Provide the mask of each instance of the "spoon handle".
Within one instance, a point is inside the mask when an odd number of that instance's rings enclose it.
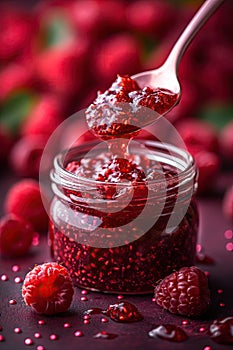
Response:
[[[214,12],[221,4],[225,0],[206,0],[196,13],[177,41],[174,46],[169,55],[164,65],[169,65],[171,68],[171,64],[175,69],[177,74],[179,63],[183,54],[193,38],[199,30],[205,23]]]

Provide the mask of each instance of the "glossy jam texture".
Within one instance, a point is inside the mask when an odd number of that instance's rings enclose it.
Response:
[[[153,286],[160,279],[183,266],[193,265],[195,253],[198,220],[195,202],[192,201],[183,219],[177,228],[168,233],[166,227],[176,198],[175,181],[175,170],[164,163],[160,170],[156,161],[146,164],[148,160],[136,157],[139,162],[148,165],[143,172],[141,167],[132,160],[127,163],[131,170],[127,175],[137,178],[131,182],[135,197],[133,195],[130,203],[120,212],[105,212],[85,206],[79,199],[79,194],[82,198],[86,194],[73,191],[65,193],[73,200],[72,210],[78,223],[79,229],[66,223],[63,204],[57,201],[56,211],[61,213],[59,220],[53,220],[50,225],[50,238],[53,257],[68,268],[75,284],[81,287],[103,291],[133,293],[141,293],[153,290]],[[67,169],[76,174],[88,175],[100,182],[98,194],[100,198],[109,198],[113,199],[125,194],[113,193],[111,186],[107,185],[104,189],[103,179],[111,180],[113,185],[115,178],[113,170],[117,170],[117,181],[126,175],[120,169],[118,161],[103,156],[94,160],[89,159],[84,161],[68,163]],[[137,235],[137,229],[134,219],[139,215],[147,200],[146,182],[150,178],[159,178],[159,176],[164,177],[167,182],[167,191],[169,195],[161,215],[148,231],[141,235]],[[116,247],[111,247],[111,240],[108,248],[96,247],[95,243],[99,243],[98,227],[104,228],[110,234],[114,231],[115,237],[121,236],[122,232],[121,226],[128,224],[124,244]],[[95,231],[92,245],[79,243],[81,236]],[[155,201],[150,207],[143,218],[144,222],[150,219],[154,212],[157,202]],[[136,233],[134,239],[127,240],[127,236],[132,238],[132,234]],[[109,162],[113,167],[109,172]]]
[[[195,202],[192,200],[184,217],[182,205],[178,214],[184,218],[176,228],[167,230],[167,226],[178,196],[178,170],[174,167],[142,156],[129,154],[127,144],[129,139],[137,135],[142,127],[152,123],[156,117],[167,112],[177,101],[177,96],[170,91],[163,89],[140,88],[136,82],[128,76],[118,76],[110,88],[103,93],[99,93],[96,99],[86,110],[86,118],[88,126],[97,137],[107,140],[109,151],[92,158],[73,159],[63,165],[66,171],[76,175],[82,185],[61,189],[67,200],[66,204],[55,197],[51,208],[50,241],[52,257],[67,267],[75,284],[81,287],[100,291],[130,293],[143,293],[152,291],[157,281],[181,267],[193,265],[195,253],[198,220]],[[108,310],[115,317],[124,314],[126,307]],[[161,212],[156,216],[157,209],[161,206]],[[149,187],[153,182],[153,188]]]
[[[159,88],[155,89],[151,89],[150,87],[140,88],[136,81],[128,76],[122,76],[118,75],[116,80],[109,89],[102,93],[99,92],[97,97],[91,105],[86,109],[86,119],[89,127],[95,135],[104,139],[108,139],[122,137],[126,138],[136,134],[143,126],[153,123],[156,118],[154,111],[155,111],[159,114],[164,114],[169,111],[176,102],[178,98],[177,95],[168,90]],[[148,107],[146,113],[144,107]]]

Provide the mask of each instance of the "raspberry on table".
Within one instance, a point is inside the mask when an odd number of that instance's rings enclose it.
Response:
[[[49,262],[39,265],[35,266],[35,268],[26,275],[23,285],[22,290],[22,295],[27,305],[31,306],[37,313],[41,313],[49,315],[64,312],[68,309],[72,301],[73,296],[74,292],[72,281],[68,272],[66,268],[55,262]]]
[[[157,304],[163,307],[168,310],[172,313],[179,314],[187,316],[198,316],[206,312],[210,304],[210,292],[208,286],[208,280],[204,272],[194,266],[189,267],[184,267],[177,271],[164,278],[155,288],[155,296]]]
[[[28,251],[31,246],[33,237],[34,231],[30,223],[19,217],[13,214],[9,214],[1,218],[0,223],[0,254],[5,257],[16,257],[25,255]]]
[[[26,220],[30,222],[35,230],[40,231],[46,230],[48,225],[48,217],[43,205],[39,185],[37,181],[30,179],[24,179],[14,184],[10,189],[6,197],[5,202],[5,209],[7,213],[12,213],[20,217],[22,217]]]

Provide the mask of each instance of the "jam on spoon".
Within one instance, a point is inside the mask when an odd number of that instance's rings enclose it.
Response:
[[[156,111],[159,115],[164,114],[174,105],[177,99],[177,95],[166,89],[154,89],[147,87],[141,89],[135,80],[128,76],[122,76],[118,75],[117,78],[110,87],[110,88],[103,93],[98,93],[97,97],[91,105],[86,109],[86,119],[89,127],[95,135],[104,139],[112,139],[121,137],[130,138],[136,135],[143,126],[153,123],[156,118],[155,113]],[[148,109],[143,108],[148,106]]]

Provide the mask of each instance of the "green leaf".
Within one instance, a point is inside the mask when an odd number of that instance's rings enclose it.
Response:
[[[199,115],[201,119],[214,125],[217,129],[221,129],[231,121],[233,120],[233,105],[227,104],[210,104],[212,105],[207,105],[200,113],[200,115]]]
[[[70,24],[68,22],[67,18],[63,15],[59,13],[55,13],[51,18],[48,24],[48,25],[45,29],[45,41],[44,43],[46,48],[49,47],[57,46],[68,42],[71,41],[74,36],[74,34]]]
[[[35,104],[37,100],[36,95],[29,91],[25,90],[21,90],[16,92],[9,97],[1,104],[0,109],[0,123],[2,124],[9,130],[14,134],[18,132],[18,130],[23,122],[25,120]]]

